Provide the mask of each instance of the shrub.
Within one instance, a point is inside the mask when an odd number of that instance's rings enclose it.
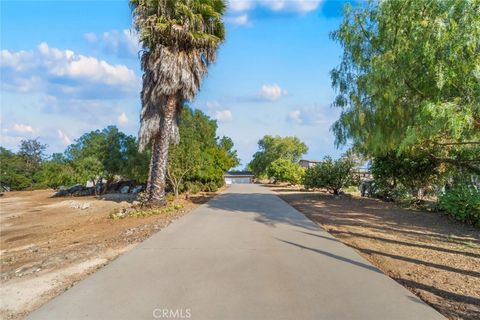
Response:
[[[440,195],[439,200],[440,208],[444,210],[458,220],[479,226],[480,226],[480,191],[474,187],[465,184],[461,184],[453,187]]]
[[[277,159],[270,164],[268,168],[268,176],[273,179],[277,182],[287,182],[293,184],[297,184],[301,182],[304,174],[304,170],[299,164],[292,161],[288,159]]]
[[[196,194],[203,190],[203,186],[202,183],[198,182],[195,182],[189,181],[185,183],[185,188],[188,192],[192,194]]]
[[[337,195],[342,187],[353,185],[355,178],[352,173],[354,164],[350,159],[345,157],[337,160],[333,160],[329,157],[325,157],[323,161],[319,163],[315,166],[306,170],[303,181],[305,188],[309,189],[312,188],[325,188],[334,194]]]
[[[216,192],[218,189],[217,183],[213,181],[206,183],[203,188],[203,191],[208,192]]]

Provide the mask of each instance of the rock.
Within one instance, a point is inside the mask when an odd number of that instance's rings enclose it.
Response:
[[[127,186],[123,186],[120,190],[120,193],[125,194],[129,192],[130,187],[126,185]]]
[[[88,202],[70,201],[69,206],[71,208],[79,209],[81,210],[85,210],[89,208],[91,206],[89,202]]]
[[[138,193],[142,191],[143,190],[143,186],[142,185],[139,185],[135,186],[133,189],[132,187],[131,193],[137,194]]]
[[[80,184],[78,184],[71,187],[65,189],[61,189],[58,191],[53,195],[54,197],[65,196],[86,196],[93,195],[94,193],[94,189],[89,187],[86,187]]]
[[[80,184],[77,184],[73,186],[68,188],[67,190],[69,193],[73,193],[83,190],[85,188],[87,188]]]

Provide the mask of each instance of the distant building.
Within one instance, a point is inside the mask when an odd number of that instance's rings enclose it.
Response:
[[[369,168],[363,167],[357,167],[353,169],[353,173],[363,181],[364,180],[373,180],[373,176]]]
[[[228,185],[235,184],[249,184],[253,183],[253,180],[254,176],[251,172],[245,171],[239,171],[237,172],[233,171],[229,171],[231,172],[227,172],[224,176],[225,183]]]
[[[299,161],[300,166],[304,168],[311,168],[315,166],[322,161],[311,160],[307,160],[303,159]]]
[[[371,172],[368,167],[355,167],[353,170],[354,175],[355,175],[361,179],[359,180],[372,180],[373,178],[373,174],[372,176]],[[317,164],[323,162],[321,161],[311,160],[307,160],[303,159],[299,161],[300,166],[304,168],[311,168],[316,166]]]

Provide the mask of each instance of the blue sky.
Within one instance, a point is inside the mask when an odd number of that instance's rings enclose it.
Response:
[[[21,139],[38,137],[42,142],[47,143],[49,152],[60,152],[83,133],[115,124],[126,133],[136,135],[139,125],[141,74],[138,56],[139,45],[131,28],[131,16],[127,1],[9,1],[1,0],[1,146],[15,150]],[[241,1],[231,1],[226,19],[227,38],[219,51],[216,63],[212,65],[198,95],[190,105],[203,111],[218,121],[218,134],[231,136],[244,166],[257,149],[257,141],[264,135],[295,135],[307,143],[309,151],[305,158],[319,159],[326,155],[338,156],[343,150],[336,150],[330,127],[339,115],[339,110],[330,107],[334,94],[328,72],[340,62],[341,48],[329,38],[329,33],[337,27],[341,20],[342,1],[309,1],[301,0],[279,1]]]

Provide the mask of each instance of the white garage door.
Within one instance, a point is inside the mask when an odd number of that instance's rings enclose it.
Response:
[[[250,178],[238,177],[227,177],[229,178],[225,178],[225,182],[227,185],[232,184],[247,184],[251,183]]]

